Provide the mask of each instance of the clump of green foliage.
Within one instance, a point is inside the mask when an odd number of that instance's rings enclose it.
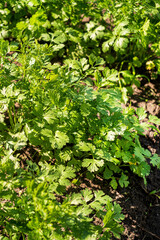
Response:
[[[78,173],[83,174],[92,179],[97,175],[107,181],[114,190],[119,186],[127,187],[129,183],[129,170],[133,172],[144,179],[145,184],[150,171],[150,164],[160,169],[160,157],[156,154],[152,156],[150,152],[142,147],[139,140],[139,135],[143,135],[145,130],[151,128],[155,130],[155,134],[160,133],[156,125],[160,124],[160,120],[154,116],[150,116],[147,123],[142,121],[147,115],[142,107],[134,111],[131,106],[122,108],[122,103],[127,103],[132,83],[139,85],[139,78],[138,69],[145,63],[148,70],[158,69],[158,42],[157,37],[159,16],[157,12],[160,6],[157,1],[115,1],[114,5],[112,1],[85,1],[52,1],[48,0],[16,1],[9,0],[0,2],[1,20],[0,61],[1,65],[0,74],[0,196],[0,229],[1,239],[34,239],[93,239],[112,239],[112,235],[119,239],[123,232],[122,221],[124,217],[118,204],[112,202],[111,198],[102,191],[94,191],[87,188],[78,192],[67,193],[67,188],[72,185],[78,186],[79,177]],[[149,45],[152,40],[153,42],[151,55],[148,55]],[[96,217],[100,220],[100,225],[93,224]],[[29,157],[23,156],[27,148],[30,152]],[[150,11],[152,5],[152,16]]]

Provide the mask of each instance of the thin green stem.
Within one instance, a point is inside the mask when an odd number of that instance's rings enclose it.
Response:
[[[12,108],[13,107],[9,106],[8,111],[10,123],[12,129],[14,129],[14,123],[12,115]]]

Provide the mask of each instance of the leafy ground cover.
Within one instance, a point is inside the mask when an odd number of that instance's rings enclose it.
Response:
[[[159,152],[152,151],[145,143],[145,135],[152,133],[152,138],[158,141],[160,130],[158,93],[154,92],[152,85],[148,85],[152,90],[149,95],[145,94],[146,100],[134,109],[136,91],[142,93],[140,86],[146,80],[151,84],[158,81],[159,71],[159,5],[158,1],[74,1],[52,1],[48,0],[16,1],[9,0],[0,2],[0,59],[1,63],[0,74],[0,190],[0,239],[71,239],[120,239],[128,235],[125,220],[126,210],[124,202],[128,202],[127,194],[135,188],[136,178],[141,179],[143,190],[157,199],[159,198],[157,187],[149,192],[147,184],[152,175],[152,170],[159,171],[160,165],[160,159]],[[127,198],[123,202],[114,198],[117,191],[125,191]],[[157,110],[148,114],[147,110],[152,108],[150,100],[155,95]],[[149,204],[155,204],[148,198]],[[152,237],[159,235],[152,233]]]

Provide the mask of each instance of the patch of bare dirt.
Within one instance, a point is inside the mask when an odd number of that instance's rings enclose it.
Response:
[[[113,192],[113,198],[122,206],[123,212],[125,216],[124,225],[125,230],[121,240],[153,240],[160,239],[160,171],[156,168],[152,167],[150,175],[147,178],[147,186],[144,185],[143,180],[130,173],[130,184],[128,188],[124,189],[120,188]],[[147,115],[151,114],[155,116],[160,117],[160,82],[157,80],[149,82],[142,82],[141,86],[140,88],[134,87],[134,93],[130,99],[133,107],[136,109],[139,107],[143,107],[146,111]],[[140,139],[141,144],[145,149],[149,149],[152,154],[158,154],[160,157],[160,133],[155,138],[154,133],[151,129],[148,131],[146,131],[146,136],[141,136]]]

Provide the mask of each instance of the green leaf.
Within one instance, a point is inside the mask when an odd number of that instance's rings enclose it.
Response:
[[[151,168],[149,164],[147,162],[143,162],[139,165],[140,169],[140,173],[141,171],[140,176],[142,176],[144,178],[150,174],[150,168]]]
[[[113,189],[117,189],[117,187],[118,185],[116,180],[117,179],[113,178],[110,183],[110,185],[111,185]]]
[[[9,133],[10,136],[12,136],[8,138],[8,144],[12,146],[14,146],[14,150],[19,150],[23,148],[25,146],[26,146],[28,138],[27,139],[26,135],[24,131],[20,132],[19,132],[15,134]]]
[[[49,110],[49,111],[43,114],[44,119],[50,124],[53,124],[56,118],[55,114],[53,110]]]
[[[121,89],[122,95],[122,99],[125,104],[127,103],[128,99],[127,93],[127,89],[124,87],[122,88]]]
[[[82,141],[80,141],[76,146],[77,149],[78,147],[78,150],[86,152],[90,151],[94,151],[95,150],[95,146],[93,144]]]
[[[113,214],[114,214],[112,210],[108,210],[103,220],[104,226],[105,227],[107,227],[108,223],[109,225],[110,223],[113,219]]]
[[[87,167],[90,172],[94,172],[99,170],[98,169],[104,165],[104,161],[103,160],[89,159],[83,159],[82,166],[83,167]]]
[[[137,116],[138,114],[139,120],[141,120],[145,119],[147,115],[146,112],[143,107],[139,107],[141,108],[137,108],[136,112]]]
[[[110,46],[108,41],[107,41],[103,43],[102,46],[102,50],[105,54],[108,50],[109,51]]]
[[[41,134],[47,137],[52,138],[53,138],[54,134],[53,134],[52,130],[45,128],[44,127],[41,131]]]
[[[104,172],[103,175],[105,179],[110,179],[112,177],[113,173],[111,170],[106,167]]]
[[[119,80],[118,75],[118,71],[114,69],[111,69],[109,68],[107,66],[103,72],[104,77],[108,78],[106,79],[113,82],[117,82]]]
[[[95,193],[94,191],[95,199],[92,203],[88,204],[92,207],[91,208],[98,210],[101,210],[102,208],[102,206],[106,205],[107,202],[112,200],[111,199],[108,195],[105,195],[103,191],[99,190],[101,191],[97,191]]]
[[[62,162],[63,161],[64,162],[69,161],[72,157],[72,153],[71,149],[68,148],[64,149],[62,152],[62,149],[58,155]]]
[[[49,42],[51,39],[49,34],[47,33],[43,33],[42,35],[41,33],[41,38],[44,42],[45,41]]]
[[[104,59],[100,57],[98,57],[96,61],[96,62],[95,66],[104,65],[105,63]],[[100,70],[102,70],[105,68],[102,67],[102,69],[101,68],[101,67],[97,68]]]
[[[33,6],[38,6],[40,4],[38,0],[30,0],[28,4],[28,5],[32,7]]]
[[[17,29],[21,31],[27,28],[28,26],[28,25],[25,21],[21,21],[16,24]]]
[[[126,176],[123,172],[119,180],[119,183],[121,187],[127,187],[129,183],[130,182],[126,180],[128,180],[128,176]]]
[[[123,37],[119,37],[119,39],[118,37],[114,44],[114,47],[115,51],[119,51],[119,49],[120,49],[124,48],[122,49],[127,48],[129,41],[128,39]]]
[[[60,131],[56,131],[55,134],[55,138],[56,144],[58,149],[62,148],[65,144],[66,146],[66,143],[69,143],[69,138],[66,134],[66,133]]]
[[[5,115],[0,113],[0,123],[3,123],[5,118]]]
[[[90,21],[90,22],[86,24],[87,30],[88,32],[92,29],[94,28],[95,24],[93,21]]]
[[[89,56],[89,62],[91,66],[93,66],[97,59],[97,58],[92,52]]]
[[[59,165],[56,171],[55,172],[55,178],[57,175],[58,180],[60,185],[64,186],[68,186],[71,185],[71,181],[67,180],[69,179],[73,179],[75,176],[75,170],[71,167],[66,166],[68,167],[66,167],[62,165]]]
[[[130,162],[133,156],[132,155],[129,151],[123,151],[121,154],[122,158],[124,163],[126,163]]]
[[[99,86],[100,82],[101,84],[102,78],[100,73],[97,69],[95,72],[95,77],[96,81],[95,85],[96,83],[98,87]]]
[[[83,190],[81,192],[83,196],[84,200],[86,203],[90,201],[91,201],[92,197],[93,199],[93,194],[91,190],[87,189]]]
[[[91,105],[88,103],[83,103],[80,108],[81,114],[86,117],[86,116],[90,115],[91,111]]]
[[[80,205],[81,204],[83,204],[83,205],[81,205],[76,208],[76,215],[81,217],[84,216],[82,217],[87,216],[88,217],[92,212],[93,211],[90,207],[90,206],[85,204],[84,206],[84,202],[85,201],[81,201]],[[86,219],[89,221],[91,221],[91,218]]]
[[[159,125],[160,125],[160,120],[157,116],[149,115],[149,122]]]
[[[53,52],[59,51],[61,49],[65,47],[65,45],[63,44],[57,44],[59,45],[54,45],[53,48]]]
[[[142,161],[145,161],[145,158],[142,153],[143,153],[143,151],[141,147],[135,147],[134,152],[135,156],[139,158],[141,162]]]
[[[155,166],[160,169],[160,157],[156,154],[155,154],[151,157],[151,161],[149,162],[151,162],[153,166]]]
[[[79,193],[73,193],[71,197],[71,201],[70,199],[71,204],[75,205],[79,205],[80,204],[83,202],[82,199],[82,195]]]
[[[142,29],[144,33],[144,36],[148,35],[147,34],[147,32],[149,28],[150,24],[150,20],[148,19],[147,21],[147,18],[144,24],[143,23]]]
[[[117,222],[118,221],[122,220],[126,217],[122,214],[121,213],[122,209],[119,204],[115,203],[114,204],[114,218]]]
[[[57,44],[61,44],[65,42],[66,40],[67,42],[67,38],[66,35],[62,32],[64,31],[58,31],[60,30],[56,31],[52,36],[53,38],[53,42],[55,42]]]
[[[144,155],[149,158],[151,157],[151,152],[147,149],[142,148],[142,151],[143,155]]]
[[[133,63],[135,67],[141,67],[142,65],[142,63],[136,55],[134,58],[133,56]]]

